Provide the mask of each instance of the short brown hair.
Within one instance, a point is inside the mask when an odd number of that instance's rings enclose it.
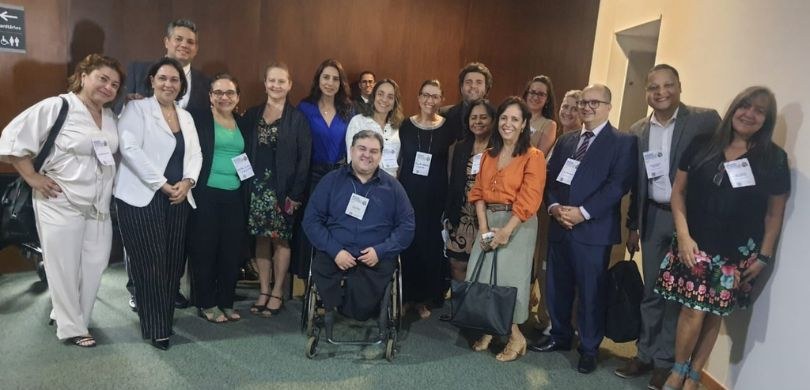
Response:
[[[97,69],[104,67],[108,67],[117,72],[120,78],[120,85],[116,93],[115,99],[104,106],[110,107],[123,93],[124,88],[123,84],[126,77],[125,73],[120,63],[117,59],[99,54],[94,53],[87,56],[77,64],[73,74],[68,79],[68,91],[76,93],[80,92],[82,88],[81,74],[88,74]]]

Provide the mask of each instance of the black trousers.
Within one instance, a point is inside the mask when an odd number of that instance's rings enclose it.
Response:
[[[233,308],[234,292],[237,283],[246,243],[246,226],[242,196],[239,190],[223,190],[209,187],[199,192],[200,196],[195,197],[197,208],[191,212],[189,231],[189,260],[194,289],[195,303],[198,308],[209,308],[215,306],[222,308]]]
[[[322,251],[316,251],[316,255],[312,261],[312,277],[317,288],[322,301],[327,310],[339,309],[342,314],[357,320],[364,321],[379,314],[379,306],[387,285],[390,281],[396,267],[396,259],[390,259],[381,260],[373,267],[369,267],[359,262],[358,265],[345,271],[340,270],[330,256]],[[341,288],[341,279],[345,276],[346,280],[345,285]]]
[[[166,338],[171,335],[174,309],[174,300],[182,273],[185,259],[185,237],[190,206],[187,201],[177,205],[171,205],[167,196],[158,190],[148,205],[144,207],[134,207],[116,198],[119,226],[123,243],[129,259],[129,268],[134,284],[142,337],[154,339]]]

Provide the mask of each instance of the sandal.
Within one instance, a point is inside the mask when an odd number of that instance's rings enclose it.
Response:
[[[259,313],[266,306],[267,302],[266,303],[262,305],[257,303],[257,304],[252,305],[250,308],[250,312],[254,314]],[[268,297],[268,301],[269,303],[269,298],[272,295],[264,293],[260,293],[258,298],[261,298],[261,296],[266,296]]]
[[[522,342],[522,345],[512,339],[509,340],[503,351],[496,356],[496,360],[503,362],[509,362],[517,360],[520,357],[526,354],[527,346],[527,342],[525,337]]]
[[[276,309],[272,309],[266,306],[262,307],[262,309],[256,314],[263,317],[268,318],[274,315],[278,315],[281,310],[282,310],[284,306],[284,302],[282,297],[277,296],[273,295],[270,295],[270,299],[268,299],[267,305],[274,298],[280,301],[281,305]]]
[[[94,337],[90,335],[80,336],[73,337],[69,339],[70,343],[79,347],[86,348],[91,348],[96,346],[96,341]]]
[[[205,309],[198,309],[198,315],[209,322],[216,323],[223,323],[228,321],[228,319],[225,315],[220,309],[216,307]]]
[[[484,351],[486,351],[489,347],[489,345],[492,340],[492,335],[486,335],[486,334],[472,344],[472,349],[477,352]]]
[[[691,378],[691,369],[688,361],[681,363],[675,362],[671,370],[671,373],[680,376],[680,386],[676,387],[669,385],[665,384],[662,386],[662,390],[680,390],[683,386],[683,382],[688,374]],[[699,372],[698,374],[697,374],[699,379]]]
[[[235,322],[240,320],[241,316],[238,311],[232,308],[223,308],[222,311],[226,317],[228,321]]]
[[[417,305],[416,309],[419,317],[422,319],[428,319],[431,315],[432,314],[430,310],[427,305],[423,304],[419,304],[421,305]]]

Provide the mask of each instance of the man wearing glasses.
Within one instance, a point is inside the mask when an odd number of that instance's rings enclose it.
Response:
[[[372,108],[368,106],[368,105],[372,92],[376,82],[376,77],[374,73],[370,70],[366,70],[361,73],[357,85],[358,96],[355,97],[355,103],[359,109],[362,105],[366,108]]]
[[[459,74],[459,87],[462,100],[454,106],[446,106],[441,108],[439,114],[446,118],[449,126],[456,132],[458,141],[464,138],[468,135],[472,135],[468,127],[468,123],[464,123],[464,115],[471,102],[486,97],[493,84],[493,77],[487,66],[482,63],[476,62],[472,62],[463,67]]]
[[[585,88],[577,104],[584,126],[580,131],[572,131],[561,136],[548,163],[545,203],[552,218],[548,235],[549,246],[547,258],[546,299],[552,326],[549,337],[540,343],[529,346],[532,351],[545,352],[571,349],[575,332],[570,322],[575,292],[579,293],[577,318],[580,341],[578,349],[580,356],[577,370],[582,373],[589,373],[595,370],[599,346],[604,336],[607,290],[607,273],[612,245],[621,242],[620,202],[635,181],[637,146],[637,138],[620,132],[608,122],[611,105],[611,93],[606,85],[594,84]]]
[[[647,74],[646,101],[653,111],[651,115],[640,120],[631,126],[631,133],[638,137],[639,144],[637,181],[633,188],[626,226],[629,230],[627,248],[631,253],[639,250],[639,240],[643,255],[642,264],[645,289],[641,306],[642,326],[637,345],[637,356],[629,360],[624,367],[616,369],[613,373],[624,378],[632,378],[652,373],[648,389],[660,389],[666,380],[674,361],[675,333],[679,306],[653,292],[661,261],[669,249],[674,231],[670,200],[675,173],[682,153],[696,136],[713,132],[721,120],[717,110],[688,106],[680,101],[681,85],[677,70],[668,64],[660,64],[653,67]]]

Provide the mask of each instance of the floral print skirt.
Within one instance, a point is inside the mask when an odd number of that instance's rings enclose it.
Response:
[[[250,210],[248,216],[248,229],[250,234],[275,239],[289,240],[292,238],[293,224],[292,217],[283,212],[282,207],[275,191],[271,185],[271,172],[269,169],[264,172],[262,176],[254,178],[250,199]]]
[[[678,255],[678,239],[674,237],[669,251],[661,263],[659,276],[654,291],[667,299],[679,302],[687,307],[723,316],[730,314],[736,308],[746,308],[750,303],[750,295],[753,281],[735,287],[735,275],[741,275],[752,264],[757,261],[757,249],[753,240],[749,239],[747,244],[738,248],[739,257],[731,258],[709,254],[702,251],[697,255],[697,264],[691,268],[681,261]]]

